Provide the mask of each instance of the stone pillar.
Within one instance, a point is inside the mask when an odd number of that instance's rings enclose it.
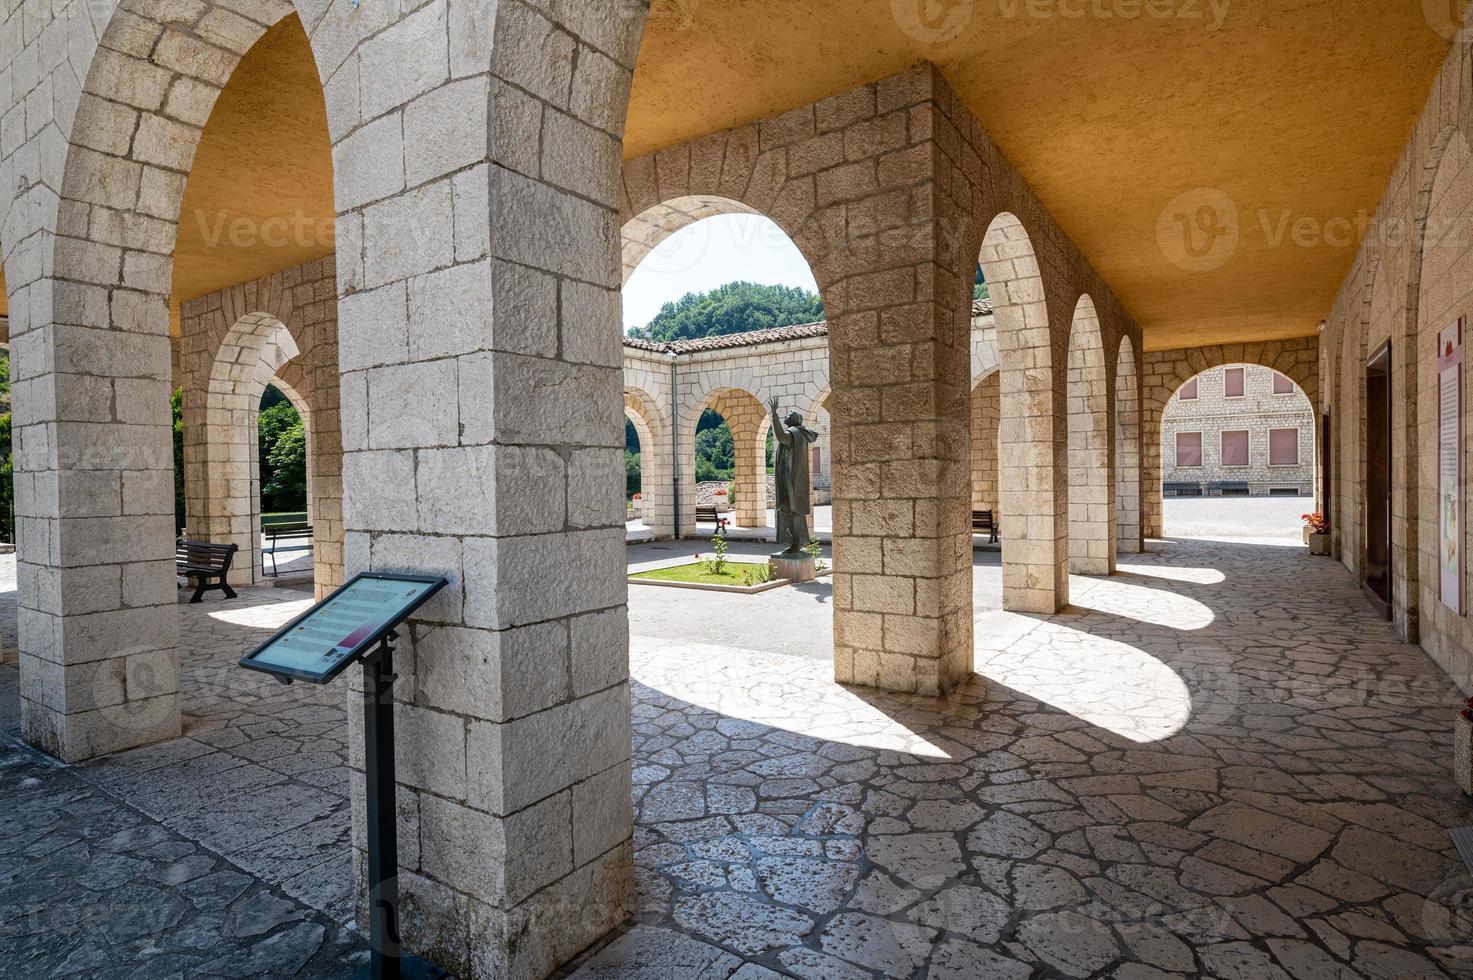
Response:
[[[1086,575],[1110,575],[1114,566],[1114,485],[1111,475],[1111,414],[1099,322],[1092,302],[1087,295],[1080,301],[1073,324],[1067,364],[1068,448],[1069,565],[1071,573]]]
[[[58,269],[68,280],[11,281],[12,296],[24,288],[24,300],[11,307],[12,381],[18,557],[18,616],[22,735],[28,742],[70,763],[179,735],[176,593],[173,560],[174,504],[168,315],[163,292],[133,293],[124,290],[120,250],[110,260],[62,262]],[[15,260],[53,240],[38,234],[11,254],[7,272],[42,268],[42,261]],[[129,285],[145,286],[148,277],[138,276]]]
[[[734,485],[736,495],[733,504],[735,525],[746,528],[762,528],[767,525],[768,495],[765,445],[770,426],[761,424],[761,420],[749,418],[750,413],[742,412],[734,419],[728,419],[732,434],[735,464]]]
[[[1115,447],[1114,452],[1116,488],[1116,547],[1119,554],[1134,554],[1142,551],[1140,460],[1141,454],[1140,403],[1140,380],[1130,339],[1122,341],[1117,361],[1116,384]]]
[[[993,510],[995,518],[1001,518],[998,488],[998,434],[1000,399],[999,373],[994,371],[978,383],[972,391],[971,413],[972,510]]]
[[[452,582],[402,633],[396,660],[402,891],[406,946],[462,976],[544,978],[626,918],[633,870],[622,447],[623,433],[617,193],[624,100],[631,77],[639,18],[607,16],[570,4],[556,25],[525,3],[439,3],[419,7],[362,43],[353,66],[362,118],[335,136],[346,569],[445,574]],[[354,771],[355,849],[360,876],[364,865],[361,772]]]
[[[671,443],[668,424],[642,399],[626,390],[625,397],[626,416],[634,423],[640,446],[640,502],[636,509],[644,523],[660,538],[672,537],[674,533],[674,515],[672,477]]]
[[[970,388],[970,287],[975,259],[950,246],[941,229],[967,223],[937,173],[944,156],[930,138],[949,125],[938,102],[951,100],[938,73],[925,67],[844,96],[842,118],[859,121],[848,164],[819,177],[817,206],[842,205],[849,216],[844,243],[818,272],[819,283],[841,283],[823,293],[830,324],[830,368],[833,387],[835,677],[841,682],[929,694],[944,694],[972,674],[972,635],[968,404]]]

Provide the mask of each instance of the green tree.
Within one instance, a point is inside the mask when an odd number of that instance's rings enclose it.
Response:
[[[725,420],[718,414],[708,410],[704,413],[696,435],[696,482],[729,481],[733,478],[735,470],[735,458],[732,434]],[[715,425],[707,425],[711,418],[715,419]]]
[[[632,452],[626,449],[624,453],[626,472],[626,499],[641,491],[641,460],[640,453],[636,451]]]
[[[990,298],[990,294],[986,283],[983,274],[980,264],[975,267],[973,294],[973,299],[976,300]]]
[[[263,509],[271,511],[293,511],[306,509],[306,443],[303,425],[299,418],[295,424],[282,431],[271,449],[269,459],[271,474],[270,481],[263,481],[262,488]]]
[[[631,329],[630,336],[659,341],[691,339],[814,322],[824,319],[823,303],[816,294],[801,288],[736,281],[704,293],[688,293],[678,301],[667,303],[645,327]]]
[[[262,400],[262,408],[258,414],[258,453],[262,506],[264,512],[299,511],[306,507],[306,445],[304,428],[300,415],[288,400],[274,386],[268,386]]]

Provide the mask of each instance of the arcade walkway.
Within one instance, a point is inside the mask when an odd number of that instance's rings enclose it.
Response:
[[[1473,890],[1443,832],[1473,818],[1448,776],[1454,691],[1431,662],[1368,613],[1342,567],[1282,542],[1160,543],[1109,580],[1075,579],[1075,608],[1048,619],[986,611],[977,618],[979,680],[946,702],[846,690],[829,683],[823,661],[638,634],[632,640],[638,913],[633,929],[585,959],[575,976],[604,978],[952,978],[1054,976],[1449,977],[1473,975],[1473,921],[1450,912]],[[186,738],[66,770],[19,744],[14,715],[15,669],[0,669],[5,708],[0,746],[0,907],[16,911],[0,936],[0,953],[33,974],[245,976],[270,962],[272,975],[331,976],[361,943],[348,929],[347,795],[341,701],[253,680],[232,666],[238,653],[297,607],[267,589],[236,603],[187,607]],[[140,911],[122,925],[89,916],[124,902]]]

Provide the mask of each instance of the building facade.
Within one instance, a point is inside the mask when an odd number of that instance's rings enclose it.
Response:
[[[1204,493],[1222,492],[1225,483],[1231,493],[1241,493],[1245,483],[1249,494],[1312,496],[1315,488],[1314,413],[1307,396],[1290,378],[1277,371],[1258,365],[1235,364],[1214,368],[1192,378],[1172,395],[1162,419],[1163,484],[1172,495],[1171,484],[1198,485]]]

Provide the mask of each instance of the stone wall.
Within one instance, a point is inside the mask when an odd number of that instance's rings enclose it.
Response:
[[[1391,357],[1391,608],[1396,627],[1407,640],[1419,643],[1466,692],[1473,692],[1473,627],[1467,614],[1467,586],[1461,615],[1442,600],[1439,584],[1438,394],[1436,372],[1436,339],[1439,332],[1473,310],[1473,214],[1469,207],[1473,170],[1469,145],[1473,130],[1473,49],[1466,31],[1456,39],[1369,224],[1369,230],[1327,316],[1323,332],[1322,373],[1327,389],[1326,409],[1332,423],[1333,483],[1328,501],[1336,556],[1359,578],[1367,570],[1365,365],[1388,344]],[[1473,401],[1466,367],[1462,399],[1465,454],[1473,442]],[[1473,535],[1463,521],[1463,554],[1473,545]],[[1473,504],[1473,480],[1462,501],[1466,512]]]
[[[1273,394],[1274,371],[1255,366],[1244,366],[1245,395],[1240,398],[1225,397],[1224,368],[1217,368],[1197,376],[1198,398],[1183,401],[1180,390],[1172,397],[1163,416],[1161,438],[1164,483],[1183,481],[1204,484],[1216,481],[1248,482],[1251,493],[1262,496],[1277,488],[1292,488],[1305,497],[1315,493],[1315,444],[1317,436],[1314,414],[1305,395],[1296,388],[1287,394]],[[1269,465],[1270,429],[1294,428],[1299,434],[1298,465]],[[1221,432],[1245,430],[1249,433],[1249,465],[1226,467],[1221,462]],[[1202,444],[1201,465],[1190,467],[1177,466],[1175,453],[1176,433],[1199,433]]]

